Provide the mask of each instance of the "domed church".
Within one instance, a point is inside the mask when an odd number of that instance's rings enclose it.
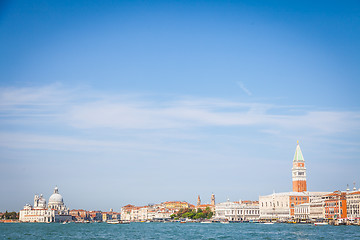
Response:
[[[69,211],[64,204],[62,195],[59,194],[58,187],[55,187],[54,192],[50,197],[49,199],[48,208],[55,210],[60,214],[63,214],[68,215],[69,213]]]
[[[34,201],[34,206],[27,204],[25,205],[23,210],[20,210],[19,220],[23,222],[58,222],[71,221],[72,219],[71,215],[69,215],[69,209],[65,205],[62,197],[59,193],[58,187],[55,187],[53,194],[50,196],[48,205],[46,207],[46,201],[42,194],[39,196],[35,194]]]

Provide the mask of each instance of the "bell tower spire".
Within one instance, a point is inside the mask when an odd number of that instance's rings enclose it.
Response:
[[[307,191],[306,174],[305,162],[299,145],[299,141],[297,141],[297,145],[293,161],[292,175],[293,191],[294,192],[300,192]]]

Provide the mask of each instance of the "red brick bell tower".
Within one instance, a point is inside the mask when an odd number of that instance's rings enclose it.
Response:
[[[302,192],[307,191],[306,174],[305,162],[299,145],[299,142],[297,142],[297,145],[293,161],[292,175],[293,191],[294,192]]]

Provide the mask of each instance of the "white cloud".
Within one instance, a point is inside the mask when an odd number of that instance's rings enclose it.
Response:
[[[153,97],[133,96],[107,96],[103,94],[88,94],[80,89],[70,90],[65,89],[60,85],[56,84],[51,86],[36,88],[0,89],[0,121],[4,124],[19,124],[23,122],[35,124],[45,119],[49,122],[53,121],[64,126],[70,126],[76,129],[97,129],[102,128],[118,130],[125,129],[180,129],[186,129],[206,127],[232,127],[253,126],[258,127],[260,131],[279,133],[283,131],[296,130],[326,135],[342,132],[351,132],[360,130],[360,113],[355,111],[328,111],[302,110],[302,114],[295,115],[292,111],[293,107],[280,106],[258,103],[244,103],[223,99],[201,98],[179,98],[175,100],[160,101]],[[281,107],[282,114],[272,113]]]

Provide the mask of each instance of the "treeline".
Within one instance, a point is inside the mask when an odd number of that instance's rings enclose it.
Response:
[[[184,208],[186,209],[180,209],[176,214],[172,214],[170,217],[175,220],[177,220],[181,218],[196,219],[210,219],[213,215],[213,213],[209,207],[205,207],[207,208],[204,210],[200,209],[200,208],[196,210],[194,209]]]
[[[1,219],[18,219],[19,217],[17,212],[8,212],[6,211],[0,218]]]

